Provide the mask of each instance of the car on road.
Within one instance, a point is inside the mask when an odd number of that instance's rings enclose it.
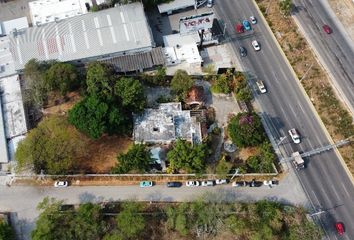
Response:
[[[206,180],[208,181],[203,181],[201,182],[201,186],[205,187],[208,186],[214,186],[214,181],[210,180]]]
[[[345,231],[344,224],[341,222],[336,222],[335,225],[335,229],[336,227],[337,232],[339,235],[343,235]]]
[[[235,28],[237,33],[244,33],[244,28],[242,24],[236,24]]]
[[[257,19],[253,16],[252,17],[251,15],[250,20],[252,24],[256,24],[257,23]]]
[[[261,187],[263,184],[264,183],[260,181],[256,181],[254,178],[250,183],[249,181],[249,186],[252,187]]]
[[[141,181],[140,183],[140,187],[143,188],[148,187],[152,187],[153,186],[153,182],[151,181]]]
[[[252,45],[255,50],[255,51],[259,51],[261,48],[258,42],[256,41],[258,40],[254,40],[253,42],[252,40]]]
[[[244,181],[236,181],[232,183],[232,186],[235,187],[243,187],[248,186],[248,182]]]
[[[207,7],[209,8],[213,7],[213,0],[207,0]]]
[[[332,33],[332,29],[327,25],[323,25],[323,29],[327,34],[331,34]]]
[[[263,185],[267,186],[272,187],[276,185],[279,185],[279,181],[277,180],[265,180],[263,183]]]
[[[54,186],[55,187],[61,188],[68,187],[68,181],[55,181]]]
[[[260,92],[262,93],[266,93],[267,91],[266,87],[265,86],[263,81],[259,80],[257,80],[256,83]]]
[[[248,20],[244,20],[242,23],[245,30],[247,31],[251,30],[251,26]]]
[[[226,179],[216,179],[215,182],[216,186],[217,185],[227,184],[228,182],[228,180]]]
[[[243,57],[247,56],[247,52],[246,48],[245,48],[241,46],[240,45],[239,52],[240,50],[240,55]]]
[[[301,141],[300,136],[298,132],[295,128],[293,128],[288,131],[288,132],[292,139],[295,144],[299,144]]]
[[[167,187],[181,187],[182,185],[182,183],[180,182],[167,182]]]
[[[191,187],[200,186],[200,182],[198,181],[187,181],[186,184],[187,187]]]

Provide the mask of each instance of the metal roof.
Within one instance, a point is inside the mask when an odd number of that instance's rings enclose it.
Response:
[[[21,29],[28,28],[29,26],[28,22],[27,17],[20,17],[22,18],[17,18],[12,20],[6,21],[5,21],[1,23],[3,31],[3,34],[6,35],[11,34],[9,33],[15,29]]]
[[[153,40],[149,26],[141,3],[132,3],[134,4],[123,5],[93,13],[83,15],[62,20],[37,27],[30,28],[16,32],[10,35],[11,46],[16,70],[23,69],[25,64],[31,59],[46,60],[72,61],[81,59],[102,57],[109,57],[115,53],[121,53],[131,51],[137,52],[151,50],[153,44]]]
[[[7,142],[5,134],[5,130],[4,121],[2,113],[2,101],[0,96],[0,98],[0,135],[0,163],[7,163],[9,160],[8,150],[7,146]]]
[[[196,0],[177,0],[167,3],[160,4],[158,5],[158,9],[160,13],[168,13],[177,10],[193,6],[197,5],[196,4]]]

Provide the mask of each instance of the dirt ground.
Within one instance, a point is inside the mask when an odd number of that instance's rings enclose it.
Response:
[[[352,40],[353,42],[354,40],[354,4],[353,0],[328,0],[329,3],[331,7],[345,28]]]
[[[66,115],[69,109],[71,109],[76,103],[80,101],[81,98],[78,92],[72,92],[68,94],[67,93],[66,99],[61,99],[59,100],[58,101],[59,97],[53,93],[49,98],[48,102],[43,111],[44,116],[55,115]]]

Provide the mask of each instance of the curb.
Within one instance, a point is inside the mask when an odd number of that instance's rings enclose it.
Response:
[[[302,92],[305,99],[320,125],[327,138],[331,144],[335,144],[333,140],[322,121],[317,111],[310,100],[309,97],[304,89],[297,76],[294,70],[285,54],[280,45],[278,41],[275,37],[273,33],[268,24],[266,24],[266,27],[276,44],[279,50],[290,70],[293,76],[296,80],[296,82]],[[339,159],[341,164],[346,172],[353,186],[354,186],[354,180],[353,176],[349,170],[337,148],[333,148],[336,154]],[[255,0],[253,0],[253,4],[254,4],[260,16],[265,23],[267,23],[267,21],[264,16],[262,12],[260,10]],[[292,19],[294,19],[293,16]]]

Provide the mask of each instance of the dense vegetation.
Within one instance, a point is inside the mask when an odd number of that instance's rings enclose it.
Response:
[[[42,169],[47,174],[62,174],[70,172],[74,169],[76,164],[75,160],[84,153],[84,143],[80,137],[79,133],[72,128],[65,118],[61,117],[52,116],[41,121],[38,126],[30,131],[25,139],[19,143],[15,156],[17,160],[19,169],[28,168],[26,167],[32,168],[36,173],[40,173]]]
[[[278,203],[263,200],[255,203],[226,203],[221,200],[223,196],[219,194],[208,194],[202,197],[207,200],[197,200],[189,203],[161,204],[148,204],[133,202],[128,202],[100,205],[88,203],[82,204],[76,209],[61,206],[64,202],[46,198],[38,207],[41,212],[32,235],[32,239],[62,240],[81,239],[89,240],[99,239],[110,240],[125,239],[143,240],[154,239],[222,239],[226,240],[236,239],[249,240],[253,239],[276,240],[292,240],[299,239],[314,240],[321,239],[321,232],[314,224],[306,219],[304,210],[300,208],[282,205]]]
[[[8,224],[4,221],[0,219],[0,240],[15,240],[15,233],[13,228]]]

